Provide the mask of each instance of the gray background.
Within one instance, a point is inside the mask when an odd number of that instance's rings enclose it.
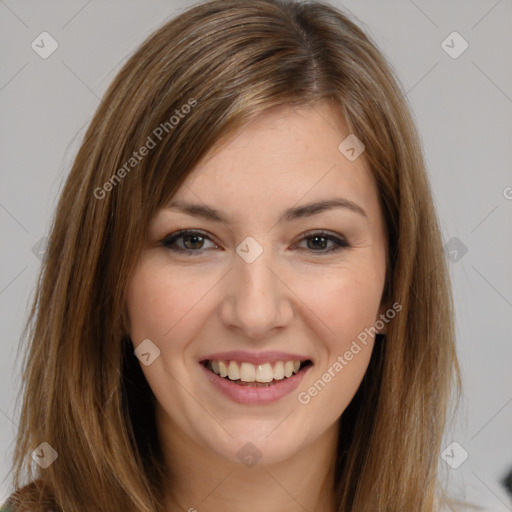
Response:
[[[456,496],[464,496],[495,511],[512,510],[512,502],[498,482],[512,466],[512,271],[510,256],[512,252],[512,57],[512,0],[434,1],[419,0],[367,1],[346,1],[331,2],[359,18],[359,23],[373,37],[399,75],[420,131],[445,241],[449,247],[456,305],[458,345],[464,380],[464,398],[454,426],[446,435],[445,447],[456,440],[470,456],[457,470],[439,460]],[[1,148],[0,220],[1,224],[0,305],[2,328],[0,370],[4,377],[0,393],[0,499],[8,494],[9,465],[16,426],[17,409],[14,398],[19,385],[19,366],[15,365],[19,338],[40,266],[37,247],[48,230],[58,195],[85,130],[105,90],[125,60],[152,31],[193,2],[171,0],[137,1],[0,1],[0,29],[2,64],[0,71]],[[50,33],[60,46],[48,59],[42,59],[30,46],[43,31]],[[449,56],[440,44],[454,31],[459,32],[470,47],[456,59]],[[447,39],[452,52],[461,48],[460,41]],[[463,452],[455,450],[456,459]]]

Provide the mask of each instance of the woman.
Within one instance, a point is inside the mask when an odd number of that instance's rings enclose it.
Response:
[[[22,413],[14,460],[12,510],[176,511],[185,510],[437,511],[448,504],[437,470],[451,390],[460,388],[454,341],[452,302],[442,242],[418,137],[402,93],[387,63],[368,37],[344,15],[329,5],[271,0],[215,0],[190,9],[155,32],[127,62],[110,87],[87,132],[59,201],[29,326]]]

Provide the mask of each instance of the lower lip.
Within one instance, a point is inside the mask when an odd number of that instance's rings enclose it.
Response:
[[[261,387],[241,385],[235,383],[212,372],[202,364],[200,364],[209,380],[219,391],[232,400],[238,403],[247,404],[265,404],[275,402],[289,394],[298,387],[304,376],[311,366],[309,365],[293,375],[267,387]]]

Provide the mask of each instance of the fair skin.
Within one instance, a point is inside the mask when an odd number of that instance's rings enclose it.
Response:
[[[318,103],[313,108],[284,106],[262,114],[208,153],[171,200],[207,205],[227,218],[226,223],[187,214],[175,208],[159,210],[149,226],[148,241],[128,286],[127,305],[134,348],[147,338],[161,351],[159,357],[142,369],[155,396],[157,428],[169,474],[165,510],[301,512],[333,512],[333,478],[339,418],[357,391],[368,365],[375,340],[372,335],[350,360],[343,359],[343,369],[333,371],[333,364],[348,351],[363,329],[372,327],[389,306],[381,303],[385,280],[387,240],[377,189],[363,156],[351,162],[337,148],[350,132],[345,123],[335,116],[332,104]],[[207,354],[237,350],[258,354],[271,350],[295,354],[311,361],[297,388],[271,403],[239,403],[213,385],[201,362]],[[364,214],[347,207],[330,208],[313,215],[277,222],[284,210],[332,198],[345,198],[364,210]],[[264,251],[250,263],[236,252],[237,247],[250,235]],[[191,255],[163,246],[161,240],[181,229],[201,230],[202,239],[189,234],[175,240],[171,247],[194,250]],[[237,454],[248,455],[247,443],[253,443],[260,457],[250,468]],[[350,246],[329,252],[336,245],[328,236],[344,240]],[[325,384],[318,392],[307,392],[321,378]],[[322,229],[327,233],[315,240],[313,235]]]

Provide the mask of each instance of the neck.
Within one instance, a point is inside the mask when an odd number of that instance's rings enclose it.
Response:
[[[166,512],[198,511],[203,512],[231,512],[243,510],[247,512],[296,512],[301,509],[313,512],[334,512],[334,472],[336,457],[338,426],[337,422],[317,440],[286,459],[274,464],[258,464],[248,467],[240,463],[234,463],[199,445],[178,428],[157,405],[157,423],[160,440],[169,477],[167,488],[164,492],[165,499],[164,508]]]

